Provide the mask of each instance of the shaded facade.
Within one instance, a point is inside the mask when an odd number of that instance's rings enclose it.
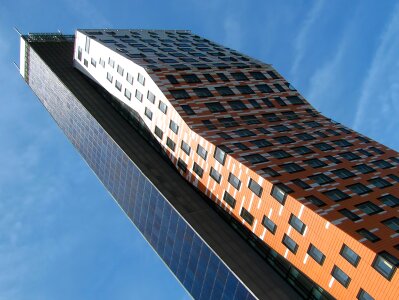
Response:
[[[238,224],[246,229],[257,242],[271,248],[281,261],[288,264],[288,270],[305,274],[313,282],[304,297],[325,297],[371,299],[397,299],[399,278],[396,270],[398,263],[398,159],[397,153],[321,115],[283,78],[269,65],[263,63],[185,31],[107,30],[79,30],[76,35],[74,54],[74,66],[104,89],[128,118],[135,120],[153,145],[157,145],[185,179],[210,199]],[[137,225],[142,221],[129,214],[128,201],[119,199],[127,192],[123,187],[115,198]],[[28,63],[27,70],[21,71],[32,87],[30,67]],[[261,298],[266,297],[245,286],[248,295]],[[110,191],[121,177],[112,182],[102,180]],[[235,260],[240,261],[243,253],[235,253]],[[139,205],[147,207],[148,202],[144,201]],[[207,297],[192,293],[195,298]]]

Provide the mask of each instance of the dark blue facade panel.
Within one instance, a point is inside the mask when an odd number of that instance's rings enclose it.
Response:
[[[197,299],[254,299],[253,295],[247,289],[198,235],[177,212],[157,189],[145,176],[99,124],[94,117],[90,115],[80,102],[65,86],[32,49],[30,53],[29,76],[29,84],[38,97],[68,138],[76,148],[146,239],[190,294]]]

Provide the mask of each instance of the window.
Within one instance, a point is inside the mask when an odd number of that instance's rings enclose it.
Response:
[[[366,186],[360,183],[356,183],[348,186],[346,187],[348,188],[353,192],[359,195],[365,194],[371,192],[371,190]]]
[[[178,162],[177,164],[180,169],[184,172],[188,171],[187,170],[187,164],[180,158],[179,157]]]
[[[344,244],[341,249],[340,254],[343,257],[350,263],[354,266],[356,267],[358,264],[360,260],[360,256],[357,254],[351,249],[346,245]]]
[[[144,86],[145,84],[145,78],[142,74],[138,73],[138,76],[137,81]]]
[[[397,176],[393,174],[389,174],[388,177],[397,182],[399,182],[399,176]]]
[[[241,72],[233,72],[235,73],[231,73],[232,77],[236,80],[238,81],[242,81],[249,80],[245,74]]]
[[[207,156],[207,151],[200,145],[198,145],[197,150],[197,154],[205,160],[206,160]]]
[[[272,79],[278,79],[278,76],[274,73],[276,72],[270,71],[266,72],[271,76]]]
[[[236,204],[236,200],[226,191],[225,191],[223,199],[228,205],[234,209]]]
[[[274,84],[275,88],[280,92],[284,92],[286,90],[279,84]]]
[[[294,135],[301,140],[306,141],[316,139],[311,135],[306,133],[303,133],[299,134]]]
[[[326,143],[322,142],[322,143],[313,144],[313,146],[322,151],[326,151],[333,150],[334,148]]]
[[[262,115],[267,121],[272,122],[280,121],[281,119],[278,117],[277,117],[275,113],[265,113],[267,114],[262,114]]]
[[[93,58],[91,58],[91,65],[94,65],[92,66],[96,67],[96,60]]]
[[[275,158],[282,159],[286,158],[291,157],[291,155],[285,151],[283,150],[276,150],[268,152],[269,154]]]
[[[304,122],[305,125],[311,128],[314,128],[321,127],[321,124],[315,121],[307,121],[309,122]]]
[[[260,124],[261,122],[254,116],[256,115],[248,115],[244,116],[241,116],[241,118],[246,124],[251,125],[256,124]]]
[[[117,67],[117,71],[122,77],[124,74],[124,70],[119,64]]]
[[[263,168],[262,170],[265,174],[270,176],[273,177],[279,176],[280,174],[276,172],[276,171],[269,167],[265,167],[267,168]]]
[[[298,147],[292,148],[292,150],[293,150],[297,153],[302,155],[306,154],[313,153],[313,151],[307,147],[305,146],[300,146]]]
[[[249,101],[249,102],[253,107],[253,108],[257,109],[262,107],[261,106],[257,101],[258,100],[252,99],[247,100]]]
[[[260,85],[256,85],[257,88],[260,92],[265,93],[271,93],[274,91],[266,84],[262,84]]]
[[[335,157],[333,156],[326,156],[325,158],[329,160],[331,162],[337,164],[342,162]]]
[[[225,74],[221,73],[217,73],[217,74],[222,81],[229,81],[229,80]]]
[[[323,201],[316,197],[312,195],[313,196],[309,196],[305,197],[307,201],[308,200],[310,202],[314,205],[318,207],[322,207],[326,205],[327,204],[323,202]]]
[[[165,114],[167,113],[167,106],[164,102],[160,101],[159,102],[159,107],[158,105],[159,110]]]
[[[190,155],[191,149],[191,148],[188,144],[183,141],[181,143],[181,149],[188,155]]]
[[[326,164],[322,161],[316,158],[314,158],[312,159],[304,160],[304,164],[305,163],[314,168],[318,168],[326,166],[328,164]]]
[[[152,111],[148,108],[146,107],[145,110],[145,114],[151,121],[152,119],[153,114]]]
[[[287,99],[290,103],[295,105],[302,104],[305,102],[297,96],[288,96]]]
[[[362,289],[360,289],[359,294],[358,292],[357,299],[360,300],[375,300],[375,299]]]
[[[166,145],[173,151],[175,151],[175,146],[176,146],[174,142],[168,137],[167,140]]]
[[[171,84],[178,84],[178,82],[176,78],[172,75],[166,75],[166,79],[168,79]]]
[[[226,157],[226,155],[225,151],[223,151],[220,147],[216,147],[214,154],[214,158],[220,163],[223,165],[224,165]]]
[[[195,115],[195,113],[192,108],[188,105],[181,105],[181,107],[186,114],[189,115]]]
[[[217,183],[220,183],[221,179],[221,174],[218,172],[212,167],[211,166],[210,175]]]
[[[217,147],[226,153],[233,153],[233,150],[230,148],[224,145],[220,145]],[[216,154],[215,155],[216,157]]]
[[[126,74],[126,79],[128,83],[132,85],[133,83],[133,76],[129,73]]]
[[[350,161],[359,159],[361,158],[357,155],[351,152],[344,152],[346,153],[341,153],[340,156]]]
[[[159,127],[155,126],[155,128],[154,132],[156,136],[162,140],[163,136],[163,132]]]
[[[193,90],[196,95],[201,98],[204,98],[211,97],[214,95],[206,88],[194,88]]]
[[[392,184],[385,180],[381,178],[374,178],[367,181],[371,183],[376,187],[377,187],[381,189],[392,185]]]
[[[359,216],[348,209],[344,208],[344,209],[339,210],[339,212],[350,220],[352,221],[356,221],[362,219]]]
[[[323,265],[325,259],[325,255],[317,248],[313,245],[311,243],[308,249],[307,254],[315,260],[318,264]]]
[[[355,176],[355,174],[351,172],[344,168],[340,169],[338,169],[331,172],[340,178],[343,179],[349,178]]]
[[[267,147],[272,145],[271,143],[264,139],[257,139],[259,140],[254,140],[249,142],[255,145],[259,148]]]
[[[297,231],[301,234],[303,234],[306,228],[306,225],[298,218],[294,215],[292,213],[289,220],[289,224]]]
[[[99,60],[99,64],[104,68],[105,68],[105,62],[101,57]]]
[[[78,60],[80,60],[81,62],[82,58],[82,49],[79,45],[78,50]]]
[[[291,181],[293,182],[293,183],[298,186],[302,188],[303,189],[308,189],[312,187],[305,182],[300,179],[295,179]]]
[[[127,89],[125,88],[124,96],[129,100],[131,100],[131,92]]]
[[[113,69],[115,65],[115,61],[113,60],[109,57],[108,64],[109,65],[110,65]]]
[[[243,207],[241,210],[240,215],[249,225],[252,225],[254,220],[254,218],[252,214],[247,210]]]
[[[137,89],[136,88],[135,94],[135,98],[141,102],[142,102],[142,98],[143,96],[141,92]]]
[[[285,191],[281,188],[276,185],[274,185],[271,191],[271,196],[274,198],[283,205],[285,204],[285,202],[287,195]]]
[[[244,110],[249,108],[240,100],[235,100],[233,101],[228,101],[228,103],[234,111],[235,110]]]
[[[233,145],[237,147],[238,149],[243,150],[249,150],[249,149],[245,144],[241,143],[234,143]]]
[[[377,255],[372,265],[375,270],[376,270],[383,276],[387,279],[390,280],[393,276],[399,264],[399,260],[387,252],[383,251]]]
[[[288,164],[284,164],[279,167],[281,167],[286,171],[290,173],[294,173],[297,172],[302,171],[305,169],[303,168],[297,164],[295,163],[286,163]]]
[[[292,253],[296,254],[297,250],[298,250],[298,244],[292,239],[287,235],[285,233],[282,242]]]
[[[370,147],[369,149],[376,153],[377,154],[384,154],[385,152],[375,147]]]
[[[212,113],[225,112],[226,110],[223,105],[218,102],[211,102],[209,103],[205,103],[205,104],[207,107]]]
[[[215,90],[222,96],[227,96],[234,95],[234,92],[228,87],[215,87]]]
[[[361,173],[366,174],[374,171],[376,170],[364,164],[362,164],[354,166],[355,169]]]
[[[283,111],[282,114],[285,118],[286,117],[287,120],[292,120],[297,119],[300,117],[297,114],[292,111]]]
[[[273,234],[275,234],[277,227],[277,225],[267,217],[265,216],[264,216],[262,221],[262,225],[269,231]]]
[[[250,74],[254,79],[258,80],[262,80],[266,79],[265,75],[260,72],[250,72]]]
[[[107,80],[112,83],[113,81],[113,75],[111,73],[107,72]]]
[[[363,155],[367,156],[368,157],[374,156],[371,154],[371,153],[363,149],[356,149],[357,151]]]
[[[281,144],[285,144],[294,143],[295,141],[287,136],[279,136],[281,137],[276,137],[275,140],[279,142]]]
[[[351,280],[350,277],[339,268],[336,266],[334,266],[333,271],[332,269],[331,275],[340,283],[345,287],[349,287],[348,286]]]
[[[228,181],[235,189],[239,190],[241,185],[241,182],[234,174],[230,173],[229,176]]]
[[[331,179],[331,178],[324,174],[317,174],[315,175],[309,176],[310,179],[314,181],[318,184],[320,185],[327,184],[335,181]]]
[[[244,159],[253,164],[256,164],[266,162],[268,161],[265,157],[260,154],[251,154],[249,155],[243,156]]]
[[[147,99],[152,103],[156,102],[155,101],[155,95],[149,91],[147,93]]]
[[[255,134],[251,131],[247,129],[239,129],[241,130],[236,130],[233,132],[237,135],[241,137],[245,137],[254,136]]]
[[[336,140],[332,142],[341,147],[346,147],[354,145],[346,140],[342,139],[338,140]]]
[[[393,230],[394,231],[398,233],[399,233],[399,218],[397,217],[394,217],[390,218],[381,222],[382,223]]]
[[[274,107],[274,105],[270,100],[266,98],[263,98],[261,99],[266,106],[270,108],[273,107]]]
[[[260,133],[267,134],[271,134],[269,133],[271,132],[266,129],[262,127],[258,127],[260,128],[256,128]]]
[[[243,94],[252,94],[255,92],[247,85],[244,85],[240,86],[236,86],[236,87],[242,95]]]
[[[278,132],[283,132],[290,131],[290,130],[287,126],[283,125],[274,125],[276,126],[271,126],[272,129]]]
[[[204,77],[210,82],[215,82],[216,80],[209,74],[204,74]]]
[[[328,137],[327,134],[323,133],[325,132],[318,131],[313,132],[320,137],[323,138],[327,138]]]
[[[379,198],[378,199],[386,205],[391,207],[395,207],[399,206],[399,199],[392,195],[388,194],[388,195],[383,196]]]
[[[218,121],[224,125],[224,127],[228,128],[229,127],[233,127],[238,126],[238,123],[234,120],[235,119],[231,117],[227,117],[225,118],[218,118]]]
[[[194,162],[193,169],[193,170],[201,179],[203,176],[203,170],[198,164]]]
[[[179,90],[169,90],[169,91],[171,94],[175,99],[187,99],[191,97],[189,95],[185,90],[181,89]]]
[[[197,75],[193,74],[183,74],[182,77],[185,81],[187,83],[199,83],[201,82],[199,78],[198,79]]]
[[[252,179],[250,179],[248,186],[248,187],[253,193],[259,197],[261,197],[263,190],[263,189],[257,182]]]
[[[329,191],[324,192],[322,193],[331,199],[331,200],[337,202],[342,201],[350,197],[345,193],[338,189],[334,189]]]
[[[366,229],[362,228],[362,229],[357,230],[357,233],[373,243],[380,241],[380,238],[375,235],[371,232]]]
[[[179,126],[172,120],[170,120],[169,128],[176,134],[178,134]]]
[[[122,85],[117,79],[115,82],[115,86],[117,90],[121,91],[122,89]]]

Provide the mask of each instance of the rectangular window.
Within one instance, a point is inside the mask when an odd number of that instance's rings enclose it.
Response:
[[[133,76],[129,73],[127,73],[126,78],[127,82],[132,85],[133,85]]]
[[[204,76],[208,81],[209,82],[215,82],[216,80],[209,74],[204,74]]]
[[[352,221],[356,221],[362,219],[359,216],[348,209],[344,208],[344,209],[339,210],[339,212],[350,220]]]
[[[360,289],[358,294],[357,297],[358,300],[375,300],[372,296],[362,289]]]
[[[227,96],[234,95],[234,92],[228,87],[215,87],[215,90],[222,96]]]
[[[112,83],[113,81],[113,77],[111,73],[107,72],[107,80]]]
[[[275,234],[277,227],[277,225],[267,217],[265,216],[264,216],[262,221],[262,225],[269,231],[273,234]]]
[[[266,79],[266,76],[260,72],[250,72],[251,76],[255,79],[258,80],[262,80]]]
[[[249,102],[252,106],[252,107],[256,109],[261,108],[261,105],[256,101],[258,100],[252,99],[247,100],[249,101]]]
[[[351,280],[350,277],[339,268],[336,266],[334,266],[333,271],[332,269],[331,275],[340,283],[345,287],[349,287],[348,286]]]
[[[185,81],[187,83],[199,83],[201,82],[199,78],[198,79],[197,75],[193,74],[183,74],[182,77]]]
[[[295,141],[289,137],[287,136],[282,136],[274,138],[275,140],[281,144],[285,144],[294,143]]]
[[[176,134],[178,134],[179,126],[172,120],[170,120],[169,128]]]
[[[124,74],[124,70],[119,64],[117,67],[117,71],[122,77]]]
[[[357,230],[357,233],[362,236],[368,240],[373,243],[380,241],[380,238],[371,232],[364,228]]]
[[[292,156],[287,152],[283,150],[275,150],[273,151],[268,152],[269,154],[275,158],[282,159],[287,158]]]
[[[298,244],[292,239],[287,235],[285,233],[282,242],[292,253],[296,254],[297,250],[298,250]]]
[[[220,147],[216,147],[214,155],[214,157],[220,164],[224,165],[226,157],[226,155],[225,151],[223,151]]]
[[[108,63],[109,67],[110,65],[113,69],[115,65],[115,61],[109,57]]]
[[[257,182],[252,179],[250,179],[249,182],[248,187],[253,193],[259,197],[261,197],[263,190],[263,189]]]
[[[213,97],[213,94],[206,88],[194,88],[193,90],[196,95],[201,98]]]
[[[247,137],[257,135],[251,131],[247,129],[241,129],[239,130],[235,130],[234,133],[240,137]]]
[[[240,190],[241,182],[234,174],[230,173],[229,176],[228,181],[235,189]]]
[[[390,218],[381,222],[382,223],[394,231],[398,233],[399,233],[399,218],[397,217],[393,217],[391,218]]]
[[[242,116],[240,117],[246,124],[251,125],[255,124],[259,124],[261,123],[255,115],[245,115],[247,116]]]
[[[217,183],[220,183],[221,179],[221,174],[218,172],[212,167],[211,166],[210,175]]]
[[[276,199],[277,201],[283,205],[285,204],[286,199],[287,195],[285,191],[279,187],[275,185],[274,185],[271,191],[271,193],[272,197]]]
[[[145,114],[151,121],[152,119],[153,114],[152,111],[148,108],[146,107],[145,110]]]
[[[236,200],[226,191],[223,198],[224,200],[228,205],[234,209],[236,204]]]
[[[168,79],[171,84],[178,84],[178,82],[176,78],[172,75],[166,75],[166,79]]]
[[[193,169],[193,170],[201,179],[203,176],[203,170],[198,164],[194,162]]]
[[[379,200],[386,205],[393,208],[399,206],[399,198],[396,197],[392,195],[389,194],[378,198],[378,200]]]
[[[289,220],[289,224],[297,231],[302,235],[306,228],[306,225],[298,218],[294,215],[292,213]]]
[[[156,98],[155,97],[155,96],[152,92],[148,91],[147,94],[147,98],[151,103],[155,103]]]
[[[82,49],[79,45],[78,50],[78,60],[80,60],[81,62],[82,58]]]
[[[245,110],[249,108],[240,100],[234,100],[232,101],[228,101],[228,103],[233,110]]]
[[[166,145],[173,151],[175,151],[176,144],[168,137],[167,140]]]
[[[236,87],[240,93],[245,95],[246,94],[252,94],[255,92],[247,85],[243,85],[241,86],[236,86]]]
[[[354,177],[355,175],[355,174],[351,172],[344,168],[340,168],[342,169],[333,170],[332,173],[333,173],[337,176],[342,179],[351,178],[349,177]]]
[[[262,148],[267,147],[272,145],[273,144],[269,142],[265,139],[257,139],[259,140],[254,140],[249,142],[255,145],[259,148]]]
[[[295,163],[286,163],[288,164],[284,164],[279,167],[283,168],[286,172],[292,173],[299,172],[304,170],[304,168],[303,168],[297,164]]]
[[[167,105],[161,101],[159,101],[159,106],[158,106],[160,111],[162,111],[165,115],[167,112]]]
[[[241,157],[243,158],[252,164],[256,164],[266,162],[268,161],[265,157],[260,154],[249,154],[251,155],[246,155]],[[238,144],[237,142],[236,144]]]
[[[335,181],[331,179],[331,178],[324,174],[316,174],[308,177],[315,182],[320,185],[327,184]]]
[[[265,93],[271,93],[274,91],[266,84],[259,84],[261,85],[256,85],[257,88],[260,92]]]
[[[188,105],[181,105],[181,107],[186,114],[189,115],[195,115],[195,113],[193,109]]]
[[[394,257],[387,252],[383,251],[377,255],[372,265],[374,269],[378,271],[382,276],[389,280],[392,278],[399,264],[399,260]]]
[[[376,170],[364,164],[361,164],[359,165],[354,166],[355,169],[361,173],[365,174],[370,173]]]
[[[93,58],[91,58],[91,65],[94,65],[92,66],[96,67],[96,60]]]
[[[208,102],[210,103],[205,103],[206,106],[212,113],[225,112],[226,110],[223,105],[219,102]]]
[[[380,188],[381,189],[392,185],[392,184],[385,180],[381,178],[374,178],[369,180],[367,180],[371,183],[376,187]]]
[[[314,205],[318,207],[322,207],[326,205],[327,204],[318,198],[314,196],[308,196],[304,198],[306,198],[306,200],[307,200],[313,204]]]
[[[307,254],[315,260],[318,264],[323,265],[325,259],[325,255],[317,248],[312,244],[311,243],[308,249]]]
[[[85,52],[89,53],[90,49],[90,39],[87,35],[86,37],[85,44]]]
[[[383,211],[380,207],[373,203],[369,201],[367,201],[360,204],[354,206],[361,210],[365,213],[369,215],[373,215],[379,213]]]
[[[131,92],[127,89],[125,88],[124,96],[129,100],[131,100]]]
[[[162,140],[163,136],[163,132],[159,127],[155,126],[155,128],[154,132],[157,137]]]
[[[142,98],[143,96],[141,92],[137,89],[136,88],[135,97],[135,98],[141,102],[142,102]]]
[[[198,145],[197,150],[197,154],[205,160],[206,160],[207,156],[207,151],[200,145]]]
[[[181,149],[188,155],[190,155],[191,149],[191,148],[188,144],[183,141],[181,143]]]
[[[298,146],[300,147],[295,147],[291,149],[293,150],[297,153],[302,155],[306,154],[313,153],[313,151],[307,147],[305,146]]]
[[[346,245],[344,244],[341,249],[340,254],[343,257],[350,263],[356,268],[360,260],[360,256],[357,254],[351,249]]]
[[[252,225],[254,220],[254,216],[247,210],[243,207],[241,210],[240,215],[249,225]]]
[[[122,89],[122,85],[117,79],[115,82],[115,86],[117,89],[117,90],[121,91]]]
[[[187,164],[180,158],[179,157],[178,162],[177,164],[180,169],[184,172],[188,171],[187,170]]]
[[[145,78],[142,74],[138,73],[138,76],[137,81],[144,86],[145,84]]]
[[[337,202],[342,201],[350,197],[348,195],[340,190],[338,189],[333,189],[322,193],[331,199],[331,200]]]

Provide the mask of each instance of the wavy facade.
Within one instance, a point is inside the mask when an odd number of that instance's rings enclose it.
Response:
[[[271,66],[186,31],[136,30],[77,30],[75,39],[73,63],[76,68],[104,89],[124,107],[156,141],[182,176],[256,237],[316,284],[325,296],[308,295],[309,298],[334,297],[340,299],[397,299],[399,295],[399,276],[396,270],[399,263],[399,220],[398,216],[399,196],[399,157],[398,153],[320,114]],[[235,258],[240,261],[240,252]]]

